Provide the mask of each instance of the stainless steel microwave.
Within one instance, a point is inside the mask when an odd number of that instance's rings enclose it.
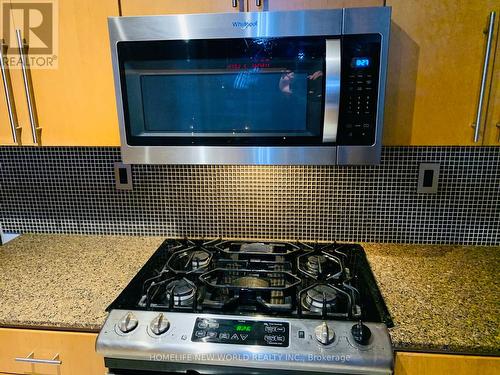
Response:
[[[200,14],[108,18],[123,160],[133,164],[237,164],[292,165],[377,164],[380,159],[390,20],[390,7],[279,12]]]

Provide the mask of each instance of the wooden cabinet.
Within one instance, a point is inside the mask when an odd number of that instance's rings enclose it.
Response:
[[[151,15],[172,14],[204,13],[229,12],[237,12],[246,10],[246,4],[247,0],[185,0],[181,1],[177,0],[121,0],[121,14],[124,16]]]
[[[387,5],[392,7],[392,23],[385,116],[384,145],[500,145],[500,61],[498,44],[498,26],[500,22],[500,7],[497,0],[478,0],[471,2],[451,0],[386,0]],[[132,15],[279,10],[292,10],[385,5],[383,0],[237,0],[235,8],[233,0],[104,0],[97,2],[90,0],[66,0],[58,2],[58,69],[31,69],[33,91],[41,134],[41,144],[51,146],[118,146],[120,143],[106,17],[121,14],[128,16]],[[489,13],[493,10],[498,11],[491,59],[492,67],[488,82],[481,135],[479,143],[473,143],[473,129],[477,108],[486,39],[484,31]],[[20,69],[10,69],[16,111],[24,146],[33,144],[25,91]],[[13,144],[4,92],[0,91],[0,145]],[[21,24],[22,13],[13,13],[13,22]]]
[[[398,352],[396,355],[394,375],[488,375],[496,375],[500,374],[500,357],[470,356],[447,354],[434,354],[420,353]]]
[[[122,0],[121,5],[122,15],[126,16],[137,15],[166,14],[198,13],[219,12],[256,11],[290,10],[353,7],[376,6],[384,6],[384,0],[239,0],[235,3],[231,0],[188,0],[184,1],[168,0],[161,1],[157,0]]]
[[[57,68],[53,69],[31,67],[30,71],[39,127],[41,128],[41,144],[50,146],[54,145],[89,146],[119,145],[119,136],[107,25],[107,17],[119,15],[117,0],[102,0],[98,2],[90,0],[66,0],[58,2],[58,39]],[[33,144],[26,96],[21,69],[10,69],[19,122],[22,127],[22,140],[24,145]],[[12,143],[8,122],[1,121],[0,144]],[[14,24],[22,24],[22,13],[12,12]],[[3,97],[0,109],[0,121],[7,114]],[[17,47],[10,45],[17,55]]]
[[[95,352],[95,341],[98,334],[40,330],[12,329],[0,329],[0,371],[13,374],[76,375],[105,375],[104,359]],[[27,357],[32,352],[35,359],[53,359],[56,355],[61,364],[32,364],[15,361],[15,358]]]
[[[490,11],[499,10],[498,0],[457,1],[453,0],[387,0],[387,5],[392,7],[392,25],[389,52],[389,64],[385,114],[384,145],[474,145],[472,125],[475,119],[480,88],[486,38],[484,33]],[[479,145],[485,140],[482,136]],[[498,30],[498,21],[495,34]]]
[[[383,6],[385,1],[381,0],[248,0],[248,7],[250,11],[264,11],[287,10],[316,9],[324,9],[332,8],[353,7]]]
[[[497,44],[495,64],[493,68],[493,77],[489,96],[489,100],[487,104],[484,132],[484,144],[491,146],[500,146],[500,47],[497,39]],[[496,16],[500,18],[500,13]],[[496,21],[500,22],[500,19]]]

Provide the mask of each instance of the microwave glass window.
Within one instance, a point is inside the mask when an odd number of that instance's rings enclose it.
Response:
[[[288,144],[293,143],[312,144],[322,137],[324,82],[325,39],[317,37],[272,39],[226,39],[144,42],[120,42],[118,47],[128,143],[139,145],[143,142],[158,144],[245,144]]]
[[[224,72],[213,72],[202,74],[185,74],[145,75],[141,77],[141,88],[144,111],[144,130],[148,132],[191,133],[235,135],[256,134],[268,134],[282,136],[300,134],[311,134],[306,125],[305,109],[307,104],[307,77],[305,73],[260,72],[254,69],[234,73]],[[273,108],[268,108],[271,102]]]

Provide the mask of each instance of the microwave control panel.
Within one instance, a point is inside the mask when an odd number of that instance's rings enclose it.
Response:
[[[341,91],[340,96],[340,104],[338,138],[338,144],[345,145],[370,145],[375,144],[380,62],[381,36],[377,34],[366,34],[364,35],[351,35],[343,36],[342,41]]]

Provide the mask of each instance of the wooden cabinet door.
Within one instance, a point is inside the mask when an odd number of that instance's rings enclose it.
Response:
[[[381,6],[385,5],[383,0],[248,0],[248,6],[250,11],[264,11],[287,10],[316,9],[343,8],[344,7],[358,7]]]
[[[500,372],[500,358],[496,357],[471,356],[457,355],[398,352],[396,355],[394,375],[487,375],[498,375]]]
[[[497,41],[495,64],[493,68],[491,88],[489,92],[489,98],[487,108],[485,125],[484,130],[484,145],[493,146],[500,146],[500,45],[499,47],[500,42]],[[500,19],[496,21],[500,24]],[[500,14],[496,14],[498,18]]]
[[[95,342],[98,334],[39,330],[11,329],[0,329],[0,371],[17,374],[70,375],[105,375],[104,359],[95,352]],[[33,352],[34,359],[53,359],[57,353],[61,364],[57,365],[24,363],[15,361],[16,357],[25,357]]]
[[[233,3],[233,0],[152,0],[121,0],[121,14],[124,16],[151,15],[172,14],[206,13],[229,12],[236,12],[246,10],[246,0],[238,0]]]
[[[387,5],[392,7],[392,22],[389,53],[388,79],[386,96],[384,141],[385,145],[474,145],[473,139],[474,131],[472,127],[476,114],[486,40],[484,32],[490,11],[499,9],[498,0],[481,0],[467,1],[445,0],[387,0]]]
[[[118,16],[118,4],[116,0],[66,0],[58,2],[58,41],[57,68],[53,69],[31,67],[32,84],[38,116],[38,123],[41,128],[41,144],[49,146],[119,146],[119,134],[107,23],[107,16]],[[22,81],[21,71],[17,69],[12,76],[19,119],[23,129],[23,145],[33,144],[25,93]],[[17,15],[22,17],[23,13],[13,14],[15,24],[22,24],[21,19],[16,19]]]

